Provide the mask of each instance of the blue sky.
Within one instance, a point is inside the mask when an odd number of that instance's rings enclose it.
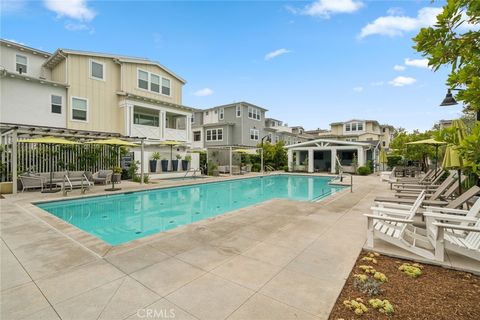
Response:
[[[438,106],[446,92],[445,82],[448,70],[432,71],[426,67],[422,56],[415,52],[412,39],[421,27],[431,24],[443,1],[385,1],[343,0],[238,2],[228,1],[92,1],[78,0],[12,1],[0,0],[2,4],[1,37],[51,52],[60,47],[146,57],[160,62],[187,80],[183,93],[183,104],[201,108],[239,101],[247,101],[269,109],[268,116],[285,121],[290,125],[303,125],[306,129],[327,128],[329,123],[353,118],[372,119],[409,129],[428,130],[437,120],[456,118],[460,113],[461,107],[442,108]]]

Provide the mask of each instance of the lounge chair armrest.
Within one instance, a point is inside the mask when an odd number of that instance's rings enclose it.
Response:
[[[469,212],[466,210],[458,209],[439,207],[427,206],[426,208],[425,206],[426,212],[439,213],[448,213],[460,215],[465,215]]]
[[[374,208],[378,207],[395,208],[407,209],[411,209],[411,205],[399,204],[393,202],[389,202],[375,201],[375,205],[376,204],[378,205]]]
[[[443,220],[459,222],[476,222],[479,218],[471,217],[460,216],[456,215],[440,214],[424,213],[423,215],[424,217],[433,218],[436,220]]]
[[[380,220],[396,222],[411,223],[415,222],[414,221],[409,219],[402,219],[390,217],[374,215],[370,214],[363,214],[368,218],[370,218]]]
[[[456,225],[444,223],[439,223],[435,222],[432,224],[439,228],[445,228],[458,230],[462,231],[479,232],[480,232],[480,228],[478,227],[472,227],[468,226]]]
[[[403,210],[399,210],[388,208],[375,207],[371,207],[371,210],[375,212],[379,212],[385,214],[395,216],[409,216],[411,213],[409,211]]]

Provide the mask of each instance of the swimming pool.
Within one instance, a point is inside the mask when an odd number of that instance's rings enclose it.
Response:
[[[40,208],[112,245],[116,245],[171,229],[259,203],[275,198],[292,199],[302,201],[313,201],[329,196],[344,187],[329,185],[330,178],[299,175],[272,175],[268,176],[198,184],[193,185],[93,197],[78,199],[39,203],[35,204]]]

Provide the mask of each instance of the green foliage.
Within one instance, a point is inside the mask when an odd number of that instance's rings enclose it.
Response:
[[[422,273],[423,266],[417,263],[409,264],[411,263],[403,263],[398,269],[407,275],[413,278],[415,278],[419,277]]]
[[[185,156],[184,161],[189,162],[191,162],[191,158],[192,159],[190,155],[186,155],[188,156]]]
[[[471,27],[466,33],[460,26],[468,24],[480,24],[480,2],[469,0],[447,0],[446,4],[443,8],[443,12],[437,16],[437,21],[434,26],[421,29],[417,36],[413,40],[417,43],[414,47],[417,51],[422,53],[429,60],[429,64],[435,72],[443,66],[451,66],[451,71],[447,80],[447,84],[450,88],[457,89],[461,89],[455,97],[457,101],[463,101],[465,105],[469,105],[472,110],[480,111],[480,44],[479,46],[480,32],[478,29],[474,30]]]
[[[159,152],[154,152],[152,156],[152,160],[160,160],[161,158],[161,156]]]
[[[208,164],[208,175],[211,176],[213,175],[214,171],[218,169],[218,165],[212,161],[209,161]]]
[[[470,166],[471,172],[477,174],[475,175],[480,176],[480,122],[478,122],[473,129],[471,134],[464,139],[460,144],[458,148],[459,153],[462,158],[466,160],[466,161]]]
[[[425,144],[411,145],[407,145],[407,143],[422,140],[429,139],[438,134],[436,130],[432,130],[421,133],[416,130],[412,133],[407,133],[406,131],[402,131],[397,134],[390,144],[390,147],[395,150],[394,155],[403,157],[403,159],[407,161],[410,160],[421,161],[424,168],[427,166],[427,159],[435,159],[435,147],[430,145]],[[441,148],[439,148],[439,160],[443,156],[440,154]]]
[[[263,150],[264,164],[272,167],[276,170],[279,170],[288,165],[287,160],[288,162],[287,152],[285,148],[284,149],[285,144],[282,140],[274,144],[267,142],[263,144]],[[261,148],[261,143],[257,147]]]
[[[358,298],[354,300],[345,300],[343,303],[346,308],[353,311],[356,315],[361,315],[369,311],[368,310],[368,309],[363,302],[364,301],[360,298]]]
[[[379,311],[380,312],[388,315],[394,313],[394,309],[392,304],[387,300],[375,299],[371,299],[370,298],[369,303],[374,309],[378,309]]]
[[[179,154],[176,154],[176,159],[179,160],[183,157]]]
[[[139,183],[141,181],[140,176],[137,172],[139,167],[140,162],[138,161],[132,161],[128,170],[128,176],[130,176],[131,177],[133,182],[137,182]],[[148,174],[144,174],[144,183],[148,183],[149,182],[149,178]]]
[[[387,158],[387,166],[391,168],[392,168],[400,164],[402,160],[402,156],[400,155],[388,155]]]
[[[358,168],[357,171],[359,175],[367,175],[371,174],[372,171],[371,171],[370,167],[366,166],[362,166]]]
[[[361,292],[368,295],[369,296],[376,296],[382,293],[381,284],[383,283],[367,275],[359,274],[355,274],[354,277],[353,284],[354,288],[355,288]]]
[[[122,172],[122,168],[120,166],[117,166],[113,167],[113,173],[119,173],[121,174]]]
[[[251,171],[254,172],[260,172],[261,168],[261,167],[260,163],[256,163],[252,164],[252,166]]]

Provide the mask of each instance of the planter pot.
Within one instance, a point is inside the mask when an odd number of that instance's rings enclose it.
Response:
[[[162,172],[167,172],[168,170],[168,160],[161,160],[161,164]]]
[[[183,171],[187,171],[189,166],[189,162],[184,160],[182,160],[182,169]]]
[[[154,173],[156,172],[157,160],[150,160],[149,162],[150,172]]]
[[[121,173],[114,173],[112,176],[112,181],[115,183],[120,183],[121,181]]]
[[[178,171],[178,161],[180,160],[172,160],[172,171]]]
[[[0,194],[11,194],[13,191],[13,183],[11,182],[1,182],[0,185]],[[21,186],[21,183],[19,179],[18,181],[18,185]]]

